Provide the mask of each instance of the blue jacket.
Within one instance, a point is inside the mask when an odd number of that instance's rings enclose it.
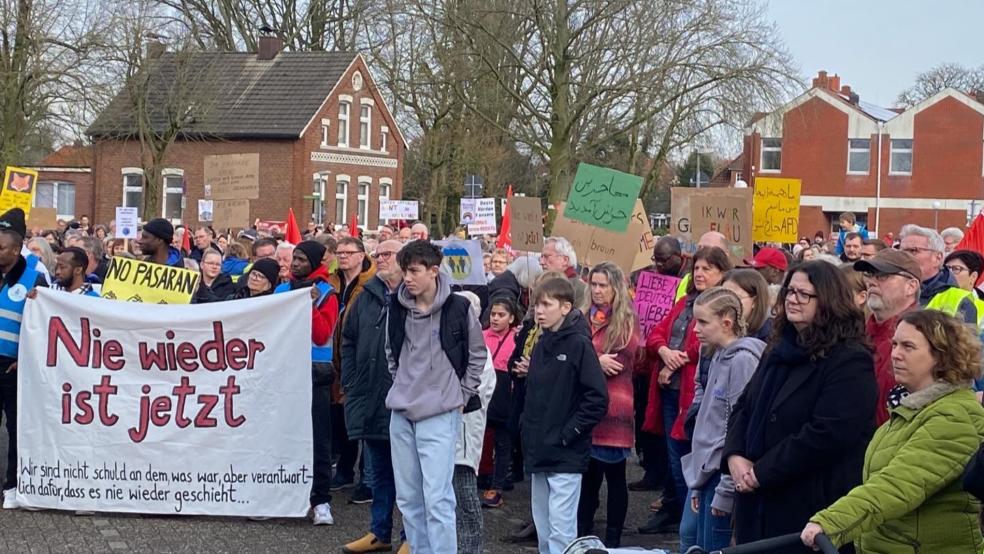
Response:
[[[848,233],[848,231],[841,229],[839,233],[839,237],[837,242],[835,251],[838,256],[842,255],[844,251],[844,244],[845,238]],[[865,226],[859,226],[858,232],[861,236],[862,240],[868,240],[869,236],[868,231]]]

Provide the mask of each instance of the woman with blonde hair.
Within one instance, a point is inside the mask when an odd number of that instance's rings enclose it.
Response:
[[[46,239],[40,237],[36,237],[29,240],[26,247],[40,259],[43,264],[50,274],[53,274],[56,261],[56,257],[49,243]]]
[[[816,535],[823,532],[838,546],[853,542],[860,552],[898,553],[919,552],[938,554],[981,552],[984,542],[978,520],[980,504],[962,489],[961,475],[984,438],[984,410],[969,386],[981,373],[981,343],[969,326],[937,310],[908,312],[902,317],[893,338],[892,361],[894,374],[899,385],[889,396],[890,419],[877,430],[866,451],[862,484],[811,518],[801,534],[804,544],[813,547]]]
[[[607,526],[604,541],[605,547],[619,548],[628,506],[628,491],[626,479],[626,462],[635,440],[633,379],[641,337],[641,331],[622,269],[610,262],[605,262],[594,267],[589,273],[590,298],[581,309],[589,321],[592,342],[606,380],[609,402],[606,416],[593,429],[588,469],[583,478],[578,511],[578,536],[592,535],[595,513],[599,504],[599,492],[603,481],[607,481]]]

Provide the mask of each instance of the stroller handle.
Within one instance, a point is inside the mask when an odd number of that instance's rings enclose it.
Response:
[[[802,544],[799,532],[790,534],[778,536],[740,545],[729,547],[724,549],[711,552],[710,554],[759,554],[767,552],[774,549],[785,548]],[[815,539],[816,544],[823,554],[838,554],[838,549],[834,547],[832,541],[824,534],[818,534]],[[807,548],[804,546],[804,553]]]

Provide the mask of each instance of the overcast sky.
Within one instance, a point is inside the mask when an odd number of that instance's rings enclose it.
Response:
[[[984,0],[769,0],[767,15],[776,21],[781,35],[807,83],[821,69],[840,75],[842,85],[847,84],[865,100],[884,106],[892,106],[899,92],[911,84],[918,73],[943,62],[956,62],[973,68],[984,64]]]

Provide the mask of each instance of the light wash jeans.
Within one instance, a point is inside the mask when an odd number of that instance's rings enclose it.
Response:
[[[457,550],[456,527],[456,499],[453,488],[454,461],[457,441],[461,425],[461,412],[454,410],[413,423],[395,411],[391,413],[390,428],[390,442],[396,490],[396,503],[402,515],[405,532],[413,554],[455,554]]]
[[[692,546],[697,545],[708,551],[722,550],[730,545],[732,536],[731,515],[723,516],[714,516],[711,512],[711,504],[715,494],[715,490],[722,477],[719,473],[706,482],[701,489],[688,491],[692,494],[697,493],[699,500],[699,511],[695,513],[689,498],[684,508],[680,526],[681,548],[680,552],[685,552]]]
[[[539,554],[562,554],[566,548],[577,536],[577,512],[581,489],[582,475],[569,473],[533,473],[531,477],[531,506],[538,539]]]

